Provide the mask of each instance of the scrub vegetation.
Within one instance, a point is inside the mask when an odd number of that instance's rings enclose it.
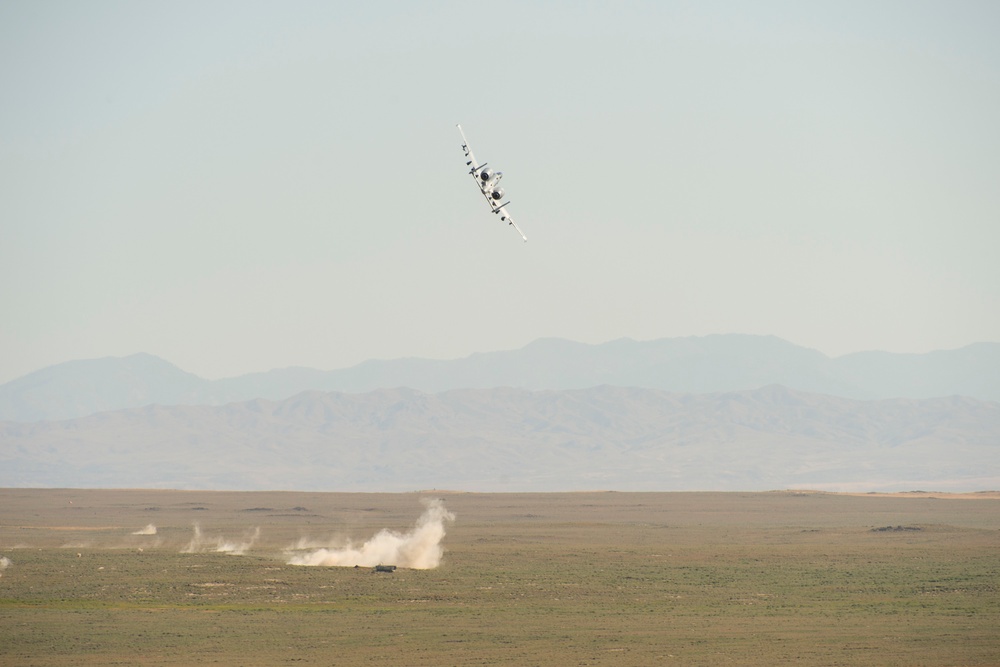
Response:
[[[412,665],[984,665],[1000,663],[1000,500],[994,493],[961,499],[932,494],[851,496],[805,492],[740,493],[410,494],[34,490],[0,490],[0,554],[8,565],[0,571],[0,663],[26,665],[271,665],[275,664]],[[421,498],[441,498],[455,518],[443,540],[444,556],[438,568],[376,572],[370,567],[306,567],[289,564],[294,546],[362,542],[383,529],[405,532],[422,512]],[[190,550],[195,524],[207,548]]]

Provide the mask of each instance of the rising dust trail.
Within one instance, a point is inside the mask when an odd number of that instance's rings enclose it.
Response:
[[[411,531],[402,534],[386,529],[382,530],[358,548],[350,544],[342,548],[322,548],[303,554],[292,555],[287,562],[291,565],[316,566],[363,566],[370,567],[383,564],[415,569],[431,569],[439,566],[443,553],[441,542],[445,534],[445,524],[455,520],[455,515],[446,510],[441,500],[426,500],[427,509],[419,518]]]
[[[0,557],[0,577],[2,577],[3,570],[4,570],[11,565],[11,561],[6,557]]]
[[[236,555],[243,555],[260,538],[260,527],[251,532],[246,534],[241,542],[233,542],[221,537],[208,537],[204,536],[198,524],[193,525],[194,534],[190,543],[180,553],[194,553],[211,551]]]
[[[134,535],[157,535],[157,529],[154,524],[150,523],[145,527],[139,530],[135,531],[130,534]]]

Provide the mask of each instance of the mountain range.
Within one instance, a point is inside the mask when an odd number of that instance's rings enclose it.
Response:
[[[981,343],[954,350],[915,355],[868,352],[832,358],[773,337],[721,335],[640,342],[624,339],[593,346],[560,339],[540,339],[519,350],[485,353],[448,361],[420,359],[374,360],[337,371],[291,368],[213,381],[200,378],[152,355],[75,361],[47,368],[0,386],[0,487],[144,487],[251,490],[398,491],[435,488],[485,491],[656,490],[758,490],[801,487],[842,490],[980,490],[1000,487],[1000,343]]]
[[[561,391],[503,388],[455,390],[431,394],[401,387],[356,394],[310,391],[279,401],[260,399],[218,406],[144,406],[56,422],[0,423],[0,487],[106,487],[256,490],[399,491],[437,488],[481,491],[668,490],[761,490],[787,488],[850,490],[980,490],[1000,487],[1000,403],[967,398],[859,400],[801,392],[776,385],[722,393],[680,394],[664,390],[607,386]]]
[[[101,412],[155,405],[219,405],[256,399],[279,401],[305,391],[360,393],[386,388],[405,387],[425,392],[502,387],[531,390],[567,390],[609,385],[691,393],[739,391],[777,384],[796,390],[854,399],[925,398],[959,395],[1000,402],[1000,343],[977,343],[959,349],[917,354],[863,352],[834,358],[771,336],[713,335],[645,341],[622,339],[595,346],[561,339],[540,339],[518,350],[481,353],[454,360],[404,359],[367,361],[352,367],[327,371],[295,367],[217,380],[205,380],[150,354],[68,362],[40,370],[0,386],[0,420],[24,422],[71,419]]]

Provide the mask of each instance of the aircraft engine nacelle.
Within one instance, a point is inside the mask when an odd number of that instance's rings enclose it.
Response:
[[[503,188],[496,188],[491,192],[491,196],[493,199],[498,201],[502,199],[504,195],[504,191]]]
[[[480,171],[480,178],[484,183],[488,182],[493,179],[494,173],[490,168],[485,168]]]

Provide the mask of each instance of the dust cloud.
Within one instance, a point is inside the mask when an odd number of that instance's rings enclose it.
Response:
[[[2,577],[3,571],[11,565],[11,561],[6,557],[0,557],[0,577]]]
[[[151,523],[143,528],[138,530],[131,533],[131,535],[157,535],[157,527]]]
[[[287,563],[291,565],[314,566],[360,566],[371,567],[382,564],[414,569],[433,569],[439,565],[443,554],[441,542],[445,534],[445,525],[455,520],[455,515],[446,510],[442,500],[425,500],[426,509],[410,532],[402,533],[384,529],[358,547],[350,543],[341,548],[320,548],[307,553],[291,555]],[[292,552],[303,547],[309,541],[302,541],[287,551]]]
[[[260,528],[258,527],[244,535],[242,541],[232,541],[222,537],[208,537],[203,534],[199,525],[194,523],[193,529],[194,533],[192,539],[186,547],[182,549],[181,553],[216,552],[237,555],[242,555],[253,546],[260,536]]]

